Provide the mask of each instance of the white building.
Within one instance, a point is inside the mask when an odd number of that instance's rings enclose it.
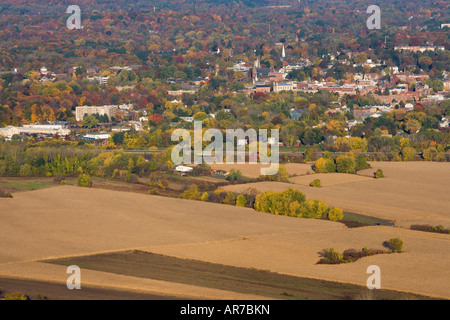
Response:
[[[0,128],[0,136],[4,137],[5,138],[11,138],[12,136],[17,134],[18,136],[20,133],[20,132],[19,128],[11,126],[8,126],[4,128]]]
[[[187,122],[193,122],[194,120],[194,118],[192,117],[180,117],[181,120]]]
[[[23,134],[30,135],[34,134],[41,135],[57,135],[62,136],[69,135],[71,132],[65,125],[61,124],[34,124],[30,125],[25,125],[22,127],[17,127],[9,126],[5,128],[0,128],[0,135],[6,138],[10,138],[14,135],[19,135]]]
[[[175,171],[185,173],[192,172],[193,170],[193,168],[192,167],[182,166],[180,165],[175,168]]]
[[[110,135],[109,133],[100,133],[98,134],[87,134],[83,136],[84,139],[93,140],[105,140],[109,139]]]
[[[76,107],[75,115],[77,121],[82,121],[85,115],[91,115],[96,114],[103,115],[107,115],[110,119],[115,116],[116,111],[118,111],[118,106],[111,105],[109,106],[86,106]]]
[[[89,81],[96,81],[101,85],[106,85],[109,79],[109,77],[107,76],[95,76],[91,77],[87,77],[85,78]]]
[[[296,89],[296,85],[292,83],[275,83],[273,86],[273,91],[276,92],[287,91],[291,91]]]
[[[440,128],[445,128],[449,127],[450,121],[450,119],[448,118],[443,118],[440,122],[439,124]]]

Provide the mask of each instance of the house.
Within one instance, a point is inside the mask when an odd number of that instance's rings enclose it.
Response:
[[[446,117],[448,118],[444,118],[439,122],[439,126],[442,130],[444,128],[448,128],[450,123],[450,118]]]
[[[363,124],[364,123],[363,120],[354,119],[352,120],[347,120],[347,125],[349,130],[353,127],[359,124]]]
[[[106,85],[108,83],[109,77],[107,76],[95,76],[91,77],[86,77],[86,80],[93,82],[97,82],[101,85]]]
[[[207,76],[206,78],[198,77],[199,78],[195,78],[191,80],[191,83],[195,85],[200,86],[204,84],[208,81],[209,81],[209,79]]]
[[[268,93],[272,90],[271,89],[270,85],[256,85],[255,88],[255,93]]]
[[[181,120],[187,122],[193,122],[194,120],[194,118],[192,117],[180,117]]]
[[[179,167],[178,165],[175,169],[176,172],[185,173],[183,174],[187,173],[190,173],[194,170],[192,169],[194,168],[185,166],[180,165]]]

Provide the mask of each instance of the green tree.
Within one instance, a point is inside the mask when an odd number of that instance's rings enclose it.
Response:
[[[322,157],[317,160],[316,161],[314,165],[314,169],[316,173],[325,173],[336,172],[336,165],[333,159],[326,158]]]
[[[204,192],[202,195],[200,200],[202,201],[206,201],[205,202],[209,200],[209,196],[208,192]]]
[[[201,200],[202,195],[199,190],[198,186],[196,184],[192,184],[187,191],[186,189],[181,196],[181,198],[191,200]]]
[[[385,177],[384,176],[384,174],[382,170],[380,169],[378,169],[375,173],[374,177],[378,179],[381,178]]]
[[[331,221],[339,221],[343,219],[344,217],[343,210],[339,208],[333,207],[335,208],[331,208],[328,213],[328,219]]]
[[[289,182],[289,174],[286,169],[285,166],[280,164],[278,170],[276,174],[272,175],[268,175],[267,178],[269,181],[288,182]]]
[[[438,153],[437,149],[434,147],[429,147],[423,151],[423,158],[427,161],[431,161],[435,160],[436,157]]]
[[[238,195],[236,199],[236,206],[244,207],[246,206],[248,202],[247,198],[243,195]]]
[[[29,297],[21,293],[15,292],[17,293],[6,294],[5,296],[5,300],[30,300]]]
[[[312,187],[316,187],[317,188],[321,186],[321,182],[320,179],[316,179],[314,180],[310,183],[311,188]]]
[[[227,174],[226,179],[227,180],[233,183],[236,182],[240,181],[242,178],[243,177],[241,171],[239,170],[231,169],[229,173]]]
[[[336,158],[336,166],[337,172],[344,173],[352,173],[350,174],[356,173],[356,163],[353,157],[349,155],[341,155]]]
[[[85,127],[89,129],[96,127],[98,125],[99,121],[94,115],[88,115],[83,118],[83,127]]]
[[[392,252],[396,252],[398,253],[402,252],[404,241],[400,238],[393,238],[386,242],[385,241],[385,246],[391,250]]]
[[[412,147],[405,146],[401,151],[401,153],[403,161],[413,161],[415,156],[417,153],[416,149],[415,149]]]
[[[91,177],[87,174],[80,174],[78,177],[78,186],[81,187],[88,187],[88,188],[92,187],[92,182]]]
[[[343,262],[344,262],[343,257],[341,254],[334,249],[332,248],[328,249],[325,249],[320,252],[320,256],[322,256],[321,261],[320,259],[319,263],[324,264],[339,264]]]
[[[327,214],[329,209],[325,202],[320,200],[307,200],[302,204],[302,208],[300,209],[301,217],[308,218],[312,218],[319,219],[323,217],[326,217]]]
[[[223,201],[224,204],[235,205],[236,203],[236,198],[234,194],[235,193],[229,192],[228,192],[224,200]]]

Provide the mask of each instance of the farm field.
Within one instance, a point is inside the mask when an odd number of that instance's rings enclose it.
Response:
[[[254,293],[272,299],[297,300],[313,300],[360,299],[367,295],[374,299],[427,299],[427,297],[387,290],[378,290],[370,292],[364,287],[341,283],[312,279],[280,274],[264,270],[259,270],[252,268],[235,267],[189,259],[183,259],[145,252],[136,250],[62,259],[50,260],[46,262],[66,266],[77,265],[84,269],[104,271],[116,274],[136,276],[143,278],[154,279],[201,286],[208,288],[219,288],[247,294]]]
[[[13,194],[14,198],[0,199],[0,277],[18,278],[57,282],[64,286],[67,276],[65,267],[43,263],[44,260],[70,258],[81,256],[136,250],[169,256],[182,259],[190,259],[222,265],[270,271],[291,276],[311,278],[365,286],[368,275],[365,271],[369,265],[379,265],[382,274],[381,289],[401,291],[441,298],[450,298],[449,265],[450,242],[448,235],[423,232],[384,226],[374,226],[349,229],[342,224],[329,221],[302,219],[260,213],[248,208],[132,193],[98,189],[87,189],[70,186],[57,187]],[[142,279],[131,275],[115,275],[107,272],[83,270],[85,285],[134,290],[172,296],[190,296],[196,298],[211,298],[254,299],[255,295],[216,288],[205,288],[197,285],[179,284],[163,280]],[[317,265],[320,250],[332,247],[341,252],[349,248],[359,249],[363,247],[383,249],[382,243],[394,237],[401,237],[405,243],[404,252],[365,257],[352,264],[330,265]]]
[[[244,191],[250,187],[262,192],[270,190],[277,191],[282,191],[288,188],[297,188],[310,199],[320,199],[330,205],[339,207],[346,211],[357,213],[394,221],[396,226],[408,227],[413,224],[423,224],[442,225],[450,228],[450,197],[449,193],[450,163],[428,162],[371,162],[372,168],[360,171],[355,175],[332,173],[297,176],[290,179],[292,183],[272,182],[259,182],[242,185],[226,186],[225,190],[236,191]],[[308,187],[309,183],[318,177],[323,183],[323,187],[317,188]],[[381,179],[370,178],[377,169],[382,169],[385,177]]]
[[[250,164],[212,164],[211,167],[214,170],[219,170],[230,171],[231,169],[240,170],[245,177],[252,178],[258,178],[261,174],[261,168],[267,168],[271,165],[255,164]],[[291,175],[301,175],[312,174],[315,172],[311,168],[311,164],[301,163],[288,163],[284,165],[287,171]]]

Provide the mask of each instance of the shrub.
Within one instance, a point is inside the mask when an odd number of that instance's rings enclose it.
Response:
[[[438,153],[437,149],[435,147],[431,147],[426,149],[423,151],[423,157],[425,161],[431,161],[435,160],[436,157]]]
[[[440,225],[436,226],[424,225],[411,225],[409,229],[422,231],[429,232],[442,233],[446,234],[450,234],[450,229],[445,229],[444,226]]]
[[[264,179],[271,181],[284,182],[289,182],[289,175],[287,171],[283,165],[279,165],[279,166],[278,170],[276,174],[264,176]]]
[[[301,213],[301,209],[302,205],[297,201],[296,201],[289,203],[289,215],[292,216],[299,216]]]
[[[354,262],[361,258],[374,255],[386,253],[382,250],[376,249],[367,249],[366,247],[361,250],[362,251],[357,251],[354,249],[348,249],[343,252],[343,260],[347,262]]]
[[[199,200],[201,199],[201,195],[199,189],[197,185],[194,184],[190,186],[188,190],[185,190],[181,196],[181,198],[185,199],[194,200]]]
[[[223,203],[224,199],[226,198],[227,192],[222,189],[216,189],[209,197],[209,201],[216,203]]]
[[[297,201],[297,202],[302,203],[305,201],[305,195],[298,190],[297,190],[291,188],[282,192],[278,193],[270,191],[257,195],[255,201],[255,210],[263,212],[268,212],[273,214],[282,215],[290,215],[290,203]]]
[[[11,195],[12,194],[6,191],[0,191],[0,198],[13,198],[13,196]]]
[[[236,203],[236,199],[235,195],[231,192],[228,192],[224,200],[223,201],[224,204],[235,205]]]
[[[339,221],[343,219],[344,217],[343,210],[339,208],[331,208],[328,213],[328,219],[331,221]]]
[[[398,253],[402,252],[403,245],[404,243],[402,239],[400,238],[393,238],[383,244],[393,252],[397,252]]]
[[[32,171],[33,169],[31,165],[29,164],[23,164],[25,165],[21,165],[20,168],[19,172],[20,176],[24,176],[24,177],[32,175]]]
[[[370,168],[371,166],[370,164],[366,162],[366,159],[364,155],[362,154],[358,154],[360,155],[356,156],[356,171],[358,171],[364,169]]]
[[[204,192],[202,195],[200,200],[203,201],[207,201],[209,200],[209,196],[208,192]]]
[[[318,263],[319,264],[339,264],[344,262],[343,257],[339,252],[332,248],[328,249],[324,249],[319,253],[322,257]]]
[[[159,191],[156,189],[150,189],[148,192],[149,195],[159,195]]]
[[[337,172],[342,173],[352,173],[350,174],[356,173],[356,163],[352,156],[345,154],[347,155],[342,155],[337,157],[336,160],[336,168]]]
[[[324,201],[318,200],[307,200],[307,201],[303,203],[302,207],[300,209],[301,217],[308,218],[314,218],[319,219],[326,216],[328,212],[328,207]]]
[[[192,175],[196,176],[207,175],[211,175],[211,166],[205,163],[203,163],[193,168]]]
[[[336,165],[333,159],[326,158],[322,157],[317,160],[314,165],[314,169],[316,173],[325,173],[336,172]]]
[[[379,178],[383,178],[384,176],[384,174],[382,170],[380,169],[379,169],[374,173],[374,177],[378,179]]]
[[[236,199],[236,206],[244,207],[246,206],[248,202],[247,198],[243,195],[238,195]]]
[[[19,293],[13,293],[9,294],[6,294],[5,296],[5,300],[29,300],[29,297],[23,294]]]
[[[240,170],[231,169],[229,173],[227,174],[226,179],[227,180],[233,183],[238,182],[243,178],[242,174]]]
[[[363,257],[375,255],[380,254],[384,254],[385,251],[377,249],[370,249],[364,248],[360,251],[353,249],[348,249],[344,251],[342,255],[338,252],[332,248],[328,249],[324,249],[318,254],[323,257],[316,264],[332,264],[349,263],[354,262]]]
[[[415,156],[417,153],[416,149],[413,148],[408,146],[405,146],[401,151],[403,161],[413,161]]]
[[[320,179],[316,179],[314,180],[310,183],[311,188],[312,187],[317,187],[317,188],[321,186],[321,182]]]
[[[92,187],[92,181],[90,176],[86,174],[80,174],[78,177],[78,186],[83,187],[88,187],[88,188]]]

